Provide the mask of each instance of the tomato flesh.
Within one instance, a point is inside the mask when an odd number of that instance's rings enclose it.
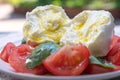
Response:
[[[113,47],[108,53],[106,57],[108,61],[109,61],[116,65],[120,65],[120,42],[115,45]]]
[[[93,74],[104,73],[114,71],[120,70],[120,41],[119,43],[120,39],[118,36],[114,35],[112,40],[111,47],[111,48],[108,53],[107,56],[104,57],[105,59],[115,65],[115,68],[105,68],[101,66],[94,64],[89,64],[86,69],[86,71],[85,69],[86,73]]]
[[[15,71],[24,73],[37,74],[43,74],[47,72],[47,71],[44,67],[43,65],[40,65],[34,68],[30,68],[32,69],[26,67],[26,64],[25,63],[27,58],[29,57],[31,50],[29,46],[25,44],[23,44],[19,46],[14,50],[12,55],[10,55],[9,60],[10,65],[15,69]]]
[[[109,72],[113,71],[115,69],[109,68],[105,68],[101,66],[94,64],[89,64],[86,69],[85,72],[88,74],[96,74]]]
[[[107,68],[94,64],[88,64],[87,68],[85,69],[85,73],[88,74],[96,74],[105,73],[109,72],[116,71],[120,70],[120,66],[119,65],[115,65],[114,64],[115,68]]]
[[[9,62],[11,66],[15,69],[15,71],[24,73],[35,74],[44,74],[48,71],[55,75],[62,76],[79,75],[85,70],[88,74],[93,74],[104,73],[114,71],[120,70],[120,37],[115,35],[114,35],[112,39],[112,40],[111,44],[110,49],[106,57],[105,57],[107,61],[112,62],[115,66],[115,68],[105,68],[101,66],[94,64],[90,64],[89,61],[90,54],[88,48],[85,46],[81,44],[77,45],[66,45],[59,50],[54,54],[52,54],[49,56],[44,60],[43,59],[43,64],[40,65],[34,68],[30,68],[32,69],[26,67],[26,63],[25,63],[27,58],[29,57],[30,53],[33,50],[28,46],[35,47],[39,44],[30,41],[29,40],[27,44],[23,44],[17,47],[12,43],[8,43],[4,48],[0,55],[0,58],[7,62]]]
[[[65,46],[58,51],[54,54],[51,55],[44,60],[43,63],[46,68],[47,70],[48,68],[48,72],[49,70],[52,74],[62,76],[76,75],[80,75],[84,70],[87,66],[89,61],[89,57],[90,55],[88,49],[83,45],[74,45],[70,46],[72,45],[69,45]]]
[[[110,49],[116,45],[116,44],[120,42],[120,37],[116,35],[113,35],[111,43]]]
[[[10,56],[13,52],[13,50],[17,47],[11,42],[10,42],[6,44],[2,51],[0,55],[0,58],[6,62],[8,62],[9,55]]]
[[[39,45],[40,44],[35,42],[29,41],[28,40],[27,44],[34,48],[35,47]]]

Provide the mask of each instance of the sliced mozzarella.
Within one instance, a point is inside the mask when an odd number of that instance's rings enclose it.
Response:
[[[66,44],[77,44],[82,43],[86,45],[89,49],[92,55],[97,56],[105,56],[107,54],[110,44],[111,38],[113,33],[114,25],[114,20],[111,14],[107,11],[101,10],[97,11],[93,10],[94,11],[87,10],[82,12],[76,16],[75,17],[71,22],[71,27],[67,30],[65,34],[61,39],[61,44],[65,45]]]

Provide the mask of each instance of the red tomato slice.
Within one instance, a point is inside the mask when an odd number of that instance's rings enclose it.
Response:
[[[120,66],[119,65],[115,65],[117,66],[114,68],[114,71],[116,71],[120,70]]]
[[[89,58],[90,54],[87,48],[83,45],[67,45],[65,46],[58,51],[56,53],[49,56],[43,61],[43,63],[46,68],[49,71],[53,74],[56,75],[64,76],[73,75],[80,75],[84,70],[87,66],[89,61]]]
[[[113,35],[111,44],[110,48],[111,48],[119,42],[120,42],[120,37],[116,35]]]
[[[10,55],[11,55],[13,51],[16,47],[13,43],[10,42],[6,44],[2,51],[0,55],[0,58],[5,61],[8,62],[8,59]]]
[[[117,65],[120,65],[120,42],[116,44],[113,46],[113,47],[108,53],[106,57],[109,62],[110,60],[113,64]]]
[[[120,66],[116,65],[115,64],[115,68],[105,68],[101,66],[93,64],[88,64],[87,68],[85,69],[85,73],[90,74],[97,74],[104,73],[111,72],[115,71],[120,70]]]
[[[90,74],[94,74],[103,73],[114,71],[120,70],[120,42],[116,41],[115,41],[113,45],[114,45],[110,50],[105,58],[110,62],[112,62],[115,66],[115,68],[111,69],[113,68],[105,68],[101,66],[93,64],[89,64],[86,69],[85,71]],[[116,36],[113,37],[118,38]],[[116,39],[115,38],[115,40],[116,40]]]
[[[26,43],[32,47],[35,47],[39,45],[40,44],[35,42],[29,41]]]
[[[101,66],[93,64],[89,64],[86,69],[85,72],[89,74],[96,74],[109,72],[114,71],[114,69],[110,68],[105,68]]]
[[[42,74],[46,73],[47,70],[45,69],[43,65],[40,65],[36,67],[31,69],[27,68],[25,62],[29,55],[31,51],[30,47],[28,45],[24,44],[23,44],[19,46],[14,50],[12,55],[10,55],[9,60],[10,65],[18,72],[26,73],[35,74]]]
[[[120,70],[120,37],[116,35],[113,35],[111,43],[110,50],[105,58],[109,61],[113,63],[115,65],[116,65],[114,69],[109,68],[105,68],[101,66],[93,64],[89,64],[86,69],[85,72],[91,74],[93,74],[104,73],[113,71]]]

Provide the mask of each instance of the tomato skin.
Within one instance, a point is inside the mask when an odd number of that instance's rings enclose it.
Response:
[[[96,74],[109,72],[114,71],[114,69],[110,68],[105,68],[101,66],[94,64],[89,64],[86,69],[85,72],[88,74]]]
[[[97,74],[111,72],[120,70],[120,66],[119,65],[115,65],[114,64],[115,68],[105,68],[101,66],[94,64],[88,64],[87,68],[85,69],[85,73],[90,74]]]
[[[120,37],[116,35],[113,35],[111,44],[110,49],[106,57],[105,58],[109,61],[116,65],[120,65]]]
[[[114,68],[114,71],[116,71],[120,70],[120,66],[119,65],[115,65],[117,66]]]
[[[34,48],[35,47],[39,45],[40,44],[35,42],[29,41],[28,40],[27,44]]]
[[[103,57],[109,62],[110,62],[115,65],[115,68],[105,68],[101,66],[93,64],[89,64],[85,71],[87,72],[85,73],[94,74],[103,73],[115,71],[120,70],[120,42],[115,43],[114,45],[110,50],[107,55],[108,56]]]
[[[116,44],[113,46],[113,47],[108,53],[106,57],[106,59],[116,65],[120,65],[120,42]]]
[[[6,62],[8,62],[9,55],[10,56],[13,52],[13,50],[17,47],[11,42],[10,42],[6,44],[2,51],[0,55],[0,58]]]
[[[64,76],[75,75],[79,75],[84,71],[88,64],[89,60],[89,58],[90,54],[88,50],[85,46],[81,45],[77,45],[69,46],[71,45],[67,46],[69,45],[65,46],[58,51],[56,53],[49,56],[43,61],[43,63],[47,70],[51,72],[52,74],[60,76]]]
[[[44,67],[43,65],[40,65],[36,67],[31,69],[27,68],[25,62],[28,57],[29,57],[31,50],[29,46],[30,45],[23,44],[19,46],[14,50],[12,55],[10,55],[9,60],[10,65],[16,70],[14,71],[25,73],[34,74],[38,74],[36,75],[41,74],[43,74],[47,72],[47,71]]]
[[[120,37],[116,35],[113,35],[111,43],[110,49],[118,43],[120,42]]]

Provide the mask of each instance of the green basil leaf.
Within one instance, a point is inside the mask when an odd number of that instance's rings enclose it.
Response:
[[[115,67],[112,63],[108,63],[106,60],[99,58],[93,57],[95,56],[90,56],[90,64],[94,64],[107,68],[114,68]]]
[[[42,43],[35,48],[32,52],[30,56],[26,61],[26,66],[29,68],[33,68],[41,64],[43,60],[51,54],[54,53],[61,48],[59,45],[52,42],[46,42]]]
[[[26,44],[25,38],[24,40],[23,38],[21,44]]]

